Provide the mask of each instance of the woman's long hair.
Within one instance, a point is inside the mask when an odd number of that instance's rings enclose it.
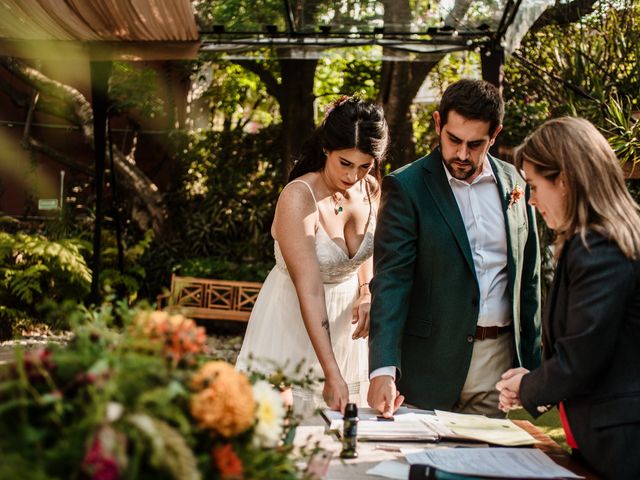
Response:
[[[382,107],[375,103],[354,97],[343,96],[330,105],[322,123],[304,144],[302,153],[290,173],[289,182],[307,173],[323,170],[327,158],[325,152],[355,148],[364,154],[371,155],[374,161],[371,173],[379,182],[381,175],[381,163],[386,156],[388,144],[388,128],[384,115]]]
[[[525,161],[530,162],[543,177],[553,181],[563,172],[567,186],[565,221],[557,230],[557,249],[558,255],[565,240],[578,232],[587,248],[586,234],[589,229],[593,229],[616,243],[627,258],[634,259],[640,257],[640,209],[628,192],[618,159],[607,141],[594,125],[584,119],[572,117],[564,117],[547,121],[528,136],[515,152],[515,163],[520,169]]]

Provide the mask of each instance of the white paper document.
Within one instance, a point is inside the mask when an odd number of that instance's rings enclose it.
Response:
[[[474,448],[472,449],[428,449],[421,452],[408,454],[405,459],[411,464],[425,464],[446,472],[463,475],[516,479],[580,479],[584,478],[556,464],[540,450],[533,448]]]
[[[394,461],[383,461],[372,468],[366,471],[366,475],[372,475],[397,480],[404,480],[408,479],[410,466],[406,464]]]
[[[460,414],[436,410],[436,415],[439,420],[457,436],[497,445],[508,446],[513,446],[532,445],[538,441],[527,432],[508,419],[496,419],[490,418],[480,415]]]
[[[436,441],[440,439],[440,434],[437,429],[431,427],[425,417],[431,417],[437,422],[436,418],[432,415],[425,415],[414,413],[405,408],[395,413],[393,421],[378,419],[377,412],[372,409],[360,409],[357,435],[359,440],[368,441]],[[330,423],[329,429],[341,432],[343,423],[340,413],[329,410],[324,410],[323,414]]]

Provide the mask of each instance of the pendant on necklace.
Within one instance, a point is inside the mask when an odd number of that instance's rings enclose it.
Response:
[[[332,199],[334,203],[334,211],[335,215],[337,215],[343,211],[342,203],[344,199],[344,197],[340,198],[340,200],[337,199],[335,194],[332,194]]]

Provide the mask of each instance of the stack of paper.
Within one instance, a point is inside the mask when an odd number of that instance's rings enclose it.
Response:
[[[422,415],[414,413],[409,413],[408,409],[396,412],[393,421],[383,420],[379,419],[375,411],[371,409],[360,409],[359,413],[358,434],[358,440],[371,441],[437,441],[441,435],[426,422],[422,420]],[[340,433],[342,430],[343,422],[339,412],[326,410],[322,413],[330,423],[329,428]]]
[[[555,463],[539,449],[531,448],[478,448],[474,449],[435,449],[425,450],[419,453],[407,454],[406,459],[411,464],[425,464],[442,471],[460,475],[500,478],[519,479],[579,479],[583,478],[560,466]]]
[[[396,416],[394,421],[375,420],[361,421],[358,426],[358,438],[363,440],[380,441],[437,441],[439,437],[438,433],[434,431],[419,418],[416,414],[409,413],[402,415]]]
[[[439,420],[458,437],[470,439],[503,446],[512,446],[531,445],[538,442],[530,434],[507,419],[494,419],[479,415],[459,414],[436,410],[436,415]]]

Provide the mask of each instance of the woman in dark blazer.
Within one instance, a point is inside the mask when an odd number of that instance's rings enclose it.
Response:
[[[640,210],[628,193],[617,158],[605,138],[586,120],[566,117],[548,121],[529,136],[516,152],[516,165],[523,169],[531,189],[531,202],[557,236],[555,250],[557,263],[554,281],[546,301],[543,317],[543,361],[541,367],[530,372],[522,368],[506,371],[496,386],[500,392],[500,408],[506,410],[522,406],[535,417],[557,403],[569,445],[595,471],[607,478],[624,479],[640,479],[640,259]]]

